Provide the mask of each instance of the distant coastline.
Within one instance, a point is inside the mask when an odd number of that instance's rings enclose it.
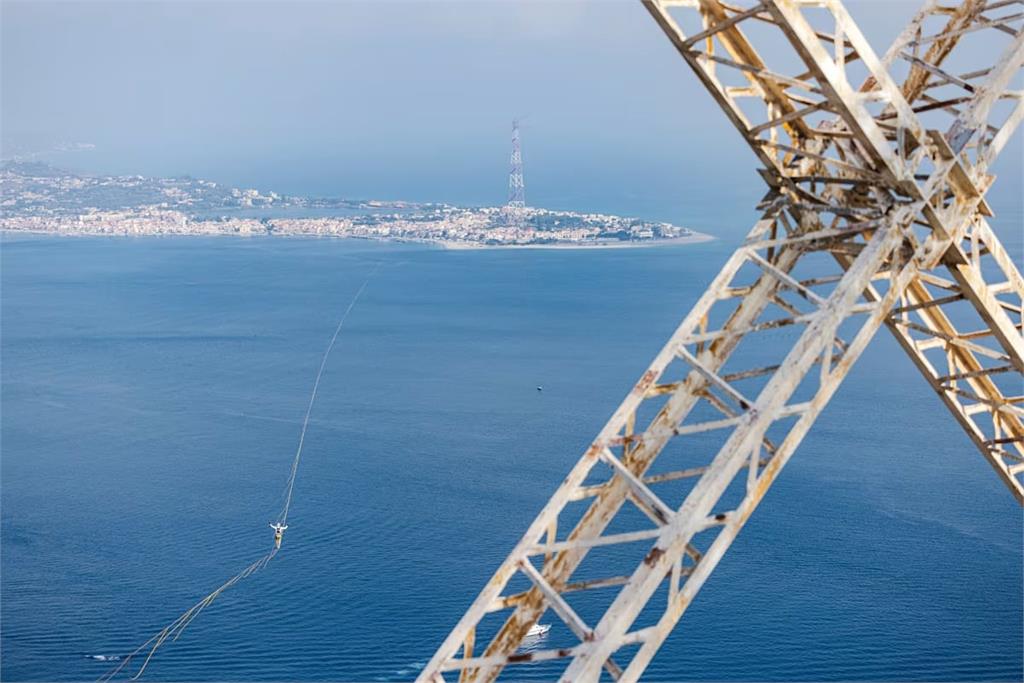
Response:
[[[604,241],[510,244],[493,244],[398,237],[377,237],[308,233],[260,233],[244,234],[216,232],[203,233],[173,232],[139,233],[104,231],[85,231],[12,228],[0,226],[0,235],[37,235],[72,239],[84,237],[110,237],[114,238],[149,237],[174,239],[188,237],[213,237],[257,239],[330,239],[429,245],[445,250],[458,251],[525,249],[548,250],[591,250],[653,248],[689,245],[717,240],[713,235],[695,232],[685,236],[637,241],[608,240]]]
[[[599,241],[578,242],[522,244],[501,244],[495,245],[472,243],[448,242],[435,242],[443,248],[450,250],[520,249],[590,250],[613,249],[651,248],[701,243],[715,240],[716,238],[705,233],[692,232],[690,235],[660,239],[652,239],[640,241]]]
[[[0,230],[37,234],[112,236],[296,236],[350,238],[432,244],[455,250],[491,248],[572,249],[628,248],[685,244],[711,240],[711,236],[666,222],[600,213],[542,209],[517,202],[491,207],[461,207],[448,204],[304,197],[225,186],[215,182],[188,177],[166,178],[84,175],[37,163],[11,162],[0,168]]]

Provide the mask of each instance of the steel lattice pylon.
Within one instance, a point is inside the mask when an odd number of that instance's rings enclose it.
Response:
[[[882,58],[876,56],[839,0],[771,0],[725,4],[716,0],[642,0],[654,19],[756,153],[769,188],[760,208],[763,214],[421,673],[419,681],[443,681],[445,672],[459,671],[461,681],[494,681],[507,665],[565,659],[564,681],[594,681],[605,671],[617,680],[637,680],[874,334],[886,325],[1018,501],[1024,502],[1024,397],[1017,396],[1024,372],[1024,340],[1021,333],[1024,280],[986,221],[989,168],[1024,116],[1023,93],[1009,89],[1024,65],[1024,2],[972,0],[948,8],[930,0]],[[530,629],[548,609],[558,617],[573,640],[560,647],[521,649]]]
[[[513,119],[512,148],[510,164],[509,189],[507,207],[514,209],[520,209],[525,207],[525,188],[518,121]]]

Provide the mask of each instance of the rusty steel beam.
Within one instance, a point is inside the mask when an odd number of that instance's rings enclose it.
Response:
[[[994,61],[994,67],[973,73],[975,80],[990,75],[1004,59],[1021,59],[1021,33],[1024,28],[1024,14],[1016,10],[1023,6],[1020,2],[1004,3],[999,9],[1007,13],[1004,20],[994,20],[986,11],[994,9],[990,3],[966,2],[952,9],[940,7],[934,0],[926,4],[881,60],[884,70],[891,69],[894,63],[909,56],[910,72],[901,89],[908,101],[929,97],[929,92],[942,86],[921,77],[922,73],[943,73],[941,67],[954,51],[961,37],[968,33],[1002,30],[1012,26],[1017,37]],[[1019,325],[1010,320],[1010,313],[1019,315],[1024,289],[1019,271],[981,215],[975,217],[967,229],[975,243],[981,239],[988,262],[996,265],[1014,301],[1001,301],[988,289],[976,247],[972,260],[960,243],[953,243],[942,259],[942,267],[949,270],[959,287],[961,297],[971,302],[976,312],[1020,372],[1024,370],[1023,350]],[[1024,104],[1017,92],[1017,107],[1000,127],[989,124],[987,136],[977,142],[981,149],[969,172],[957,173],[961,183],[983,195],[991,181],[986,175],[987,168],[1012,134],[1024,114]],[[1013,442],[1010,453],[992,447],[989,439],[978,439],[978,422],[964,429],[1019,502],[1024,502],[1024,471],[1010,472],[1024,451],[1020,440]],[[963,424],[963,400],[931,382],[925,361],[916,346],[900,342],[959,423]],[[1005,81],[1019,70],[1012,65],[1002,71],[1004,81],[998,82],[991,78],[972,87],[975,97],[963,99],[966,103],[980,101],[979,94],[991,99],[1006,96]],[[991,431],[1001,429],[1015,436],[1021,436],[1019,421],[1012,417],[1001,418],[993,413]],[[948,138],[956,135],[955,127],[979,129],[985,121],[957,122],[962,110],[953,108],[947,111],[950,116]],[[944,28],[934,36],[923,35],[925,20],[936,16],[949,18]],[[751,138],[771,125],[761,124],[740,131],[758,152],[760,142]],[[996,405],[1005,398],[995,385],[989,381],[982,394]],[[787,238],[792,242],[831,236],[836,232],[826,230]],[[857,147],[838,137],[834,143],[841,147],[847,160],[858,154]],[[823,144],[819,143],[805,156],[824,162]],[[859,88],[860,93],[869,93],[879,85],[872,75]],[[895,113],[888,109],[875,117],[878,121],[890,121]],[[956,361],[965,367],[978,365],[970,359],[960,357]],[[820,176],[796,177],[788,175],[794,181],[821,180]],[[915,54],[921,44],[930,46],[922,57]],[[911,288],[920,294],[927,289],[918,282]],[[659,22],[662,26],[678,26],[663,17]],[[922,324],[932,325],[933,314],[923,318]],[[778,165],[772,172],[786,175],[786,170]],[[837,250],[834,255],[843,262],[850,261]],[[902,333],[889,326],[899,341]],[[979,213],[991,213],[984,204]],[[957,348],[955,355],[961,357],[965,354]],[[998,48],[1005,40],[991,43]],[[991,110],[991,102],[986,102],[986,110]]]
[[[949,11],[929,2],[883,59],[875,55],[841,4],[830,0],[768,0],[735,6],[714,0],[644,1],[646,7],[761,160],[770,191],[761,204],[764,214],[621,404],[420,675],[420,681],[442,681],[446,671],[459,671],[461,681],[494,681],[508,665],[565,659],[564,680],[594,681],[606,670],[616,680],[637,680],[875,333],[883,324],[891,329],[975,443],[1013,479],[1024,471],[1017,428],[1024,411],[998,387],[997,380],[1018,372],[1019,328],[1004,314],[1020,291],[1020,275],[984,221],[989,165],[1022,118],[1017,109],[1004,121],[990,120],[1021,63],[1020,31],[1010,30],[1013,43],[984,70],[957,74],[943,70],[960,37],[979,30],[1005,31],[1016,20],[991,14],[1010,3],[970,4]],[[585,558],[608,549],[634,552],[636,567],[626,576],[591,578],[575,575]],[[561,623],[565,646],[533,651],[519,650],[529,630],[549,610]],[[744,28],[754,21],[794,58],[787,69],[770,68]],[[979,332],[961,332],[943,308],[968,303],[981,319]],[[921,27],[934,12],[949,15],[944,36],[925,36]],[[925,127],[919,116],[939,112],[953,117],[945,135]],[[888,72],[897,58],[910,62],[909,76],[901,88]],[[846,74],[854,61],[870,74],[867,82],[855,88]],[[968,93],[953,103],[936,91],[938,82]],[[827,13],[830,26],[813,25],[806,12],[812,6]],[[982,258],[990,271],[995,263],[1002,280],[991,286],[982,277]],[[689,15],[693,29],[687,36],[671,8]],[[744,101],[763,104],[764,121],[754,120]],[[924,354],[945,353],[945,367],[938,369]],[[992,417],[993,430],[982,430],[976,415]],[[773,334],[792,335],[787,343],[764,343]],[[528,583],[525,591],[506,593],[514,580]],[[574,502],[588,506],[580,517],[569,510]],[[585,621],[580,604],[600,617]],[[503,615],[503,623],[484,623],[488,615]],[[656,617],[652,625],[641,625],[644,613]],[[664,588],[668,602],[651,601]],[[611,658],[625,653],[625,669]],[[946,102],[922,111],[920,103]],[[474,654],[476,641],[488,643]]]
[[[986,222],[981,211],[969,222],[964,240],[951,246],[942,259],[942,265],[953,277],[958,294],[936,300],[929,292],[924,275],[907,290],[911,310],[918,309],[921,332],[946,339],[944,364],[965,370],[973,392],[986,407],[990,425],[979,421],[973,404],[954,385],[940,380],[931,360],[910,335],[905,314],[901,325],[887,320],[889,329],[1019,503],[1024,503],[1024,469],[1018,467],[1024,454],[1024,428],[1018,415],[1005,408],[1007,399],[1003,391],[985,368],[979,356],[992,356],[991,350],[962,343],[963,335],[955,329],[943,309],[960,300],[969,300],[984,327],[982,333],[997,343],[1016,372],[1018,386],[1024,367],[1020,321],[1024,284],[1018,269]],[[994,8],[989,4],[968,1],[950,10],[929,1],[882,60],[889,69],[896,59],[906,59],[906,51],[927,43],[930,47],[923,59],[913,55],[910,75],[902,87],[907,100],[930,99],[928,91],[943,85],[919,76],[925,71],[938,74],[964,34],[1015,28],[1015,38],[995,61],[994,67],[970,74],[972,78],[988,76],[1002,67],[1003,81],[976,82],[970,89],[991,98],[1012,97],[1018,103],[1002,124],[979,120],[967,125],[955,119],[949,122],[948,138],[953,139],[957,130],[969,126],[987,131],[978,142],[976,160],[969,169],[970,180],[986,190],[992,179],[985,172],[1024,116],[1024,105],[1019,94],[1006,91],[1009,78],[1020,71],[1024,2],[1001,3],[1005,18],[997,21],[984,13]],[[999,300],[983,274],[983,257],[1004,284],[1002,291],[1012,297],[1012,301]],[[950,16],[945,28],[933,36],[923,36],[923,22],[931,16]],[[1010,434],[1009,451],[995,446],[1000,434]],[[945,111],[952,119],[962,111],[948,107]],[[963,103],[980,102],[981,97],[967,98]],[[1017,324],[1010,320],[1011,311],[1019,318]],[[994,35],[993,46],[1004,44]],[[870,79],[861,90],[870,89]]]

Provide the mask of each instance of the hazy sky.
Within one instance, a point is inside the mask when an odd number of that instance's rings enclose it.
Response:
[[[634,0],[590,2],[373,2],[22,2],[2,1],[2,132],[6,155],[18,147],[42,148],[59,141],[95,143],[95,151],[49,157],[54,161],[86,170],[161,175],[189,174],[234,184],[294,193],[481,203],[503,203],[506,194],[510,119],[522,115],[528,202],[553,208],[604,209],[702,224],[723,214],[748,226],[751,206],[763,191],[753,156],[643,8]],[[919,5],[918,0],[847,3],[878,52],[882,52]],[[997,169],[1004,177],[992,192],[993,203],[1020,206],[1021,147],[1019,134]]]

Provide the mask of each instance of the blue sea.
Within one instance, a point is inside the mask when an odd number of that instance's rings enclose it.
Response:
[[[267,548],[314,375],[339,315],[375,266],[381,264],[349,318],[326,368],[310,426],[283,549],[268,567],[227,592],[153,659],[143,681],[397,681],[414,677],[727,257],[731,240],[651,249],[462,251],[345,240],[193,238],[63,238],[7,235],[2,240],[2,555],[0,673],[4,681],[83,681],[97,678],[111,666],[92,657],[125,654]],[[1023,678],[1022,511],[884,330],[871,345],[650,667],[647,681],[1019,681]],[[516,668],[519,678],[552,679],[557,667]]]

